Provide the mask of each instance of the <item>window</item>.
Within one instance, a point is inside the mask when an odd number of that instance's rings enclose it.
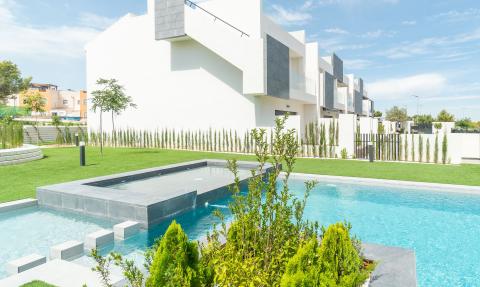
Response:
[[[283,116],[287,114],[288,113],[290,115],[297,115],[297,112],[287,111],[279,110],[275,110],[275,116]]]
[[[83,102],[84,105],[87,105],[87,100],[86,98]]]
[[[63,105],[68,105],[68,100],[63,100]]]
[[[80,104],[80,100],[79,101],[78,99],[77,104]]]

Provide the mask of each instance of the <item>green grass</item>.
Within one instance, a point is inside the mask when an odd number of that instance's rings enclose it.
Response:
[[[41,281],[32,281],[32,282],[24,284],[25,285],[21,285],[21,287],[56,287],[53,285],[51,285]]]
[[[0,167],[0,202],[4,202],[31,197],[35,197],[35,189],[40,186],[140,169],[199,159],[210,158],[227,159],[236,158],[240,160],[255,160],[254,156],[198,152],[145,149],[105,149],[103,158],[100,154],[98,148],[87,148],[87,167],[79,167],[78,148],[47,148],[42,150],[47,158],[41,160],[19,165]],[[392,163],[378,162],[372,163],[354,160],[336,160],[298,159],[295,172],[318,174],[414,181],[440,183],[458,184],[480,186],[480,165],[433,165],[410,163]]]

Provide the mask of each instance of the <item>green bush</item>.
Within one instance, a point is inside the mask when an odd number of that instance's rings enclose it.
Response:
[[[150,270],[150,276],[147,280],[146,287],[167,286],[200,286],[198,271],[198,248],[196,243],[189,241],[187,236],[182,229],[180,225],[173,221],[162,238],[156,251]]]
[[[343,159],[347,159],[348,155],[346,148],[343,148],[341,151],[341,158]]]
[[[368,277],[368,271],[363,268],[363,261],[359,254],[356,240],[351,238],[349,234],[349,227],[342,223],[338,223],[330,226],[323,235],[320,247],[316,238],[312,238],[298,249],[296,254],[288,261],[285,274],[282,276],[281,287],[295,287],[326,286],[330,287],[339,286],[360,286]]]
[[[447,160],[448,142],[447,144],[448,138],[447,140],[447,135],[448,134],[444,133],[442,144],[442,163],[445,164],[446,164]]]
[[[19,147],[23,146],[23,125],[19,123],[15,122],[10,122],[8,123],[0,123],[0,149],[7,149]]]

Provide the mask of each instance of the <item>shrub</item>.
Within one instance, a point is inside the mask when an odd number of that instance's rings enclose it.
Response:
[[[429,138],[427,138],[426,147],[426,162],[429,163],[430,163],[430,142]]]
[[[319,248],[317,238],[312,238],[300,247],[292,258],[288,261],[285,274],[282,276],[281,287],[314,286],[360,286],[368,277],[368,272],[363,269],[363,261],[357,249],[358,242],[354,239],[350,238],[349,231],[349,226],[342,223],[332,224],[324,233],[321,244]]]
[[[180,225],[173,221],[162,238],[156,251],[150,270],[150,276],[147,280],[146,287],[165,286],[200,286],[198,275],[198,253],[197,244],[193,242],[189,242],[187,236],[182,229]]]
[[[5,123],[0,123],[0,149],[7,149],[19,147],[23,145],[24,138],[23,137],[23,125],[19,123],[15,122],[7,122]]]
[[[343,159],[347,159],[348,155],[346,148],[343,148],[341,151],[341,158]]]
[[[442,163],[445,164],[446,164],[447,160],[448,142],[447,144],[447,135],[448,134],[444,133],[442,144]]]
[[[418,162],[422,162],[423,160],[423,139],[421,135],[419,135],[419,145],[418,143],[419,151],[419,155]]]
[[[434,155],[434,163],[438,163],[438,159],[439,147],[438,136],[438,132],[435,137]]]
[[[342,223],[337,223],[330,226],[322,236],[322,241],[319,252],[321,265],[320,272],[325,274],[325,277],[330,279],[341,286],[357,286],[368,278],[368,274],[362,270],[362,266],[363,262],[359,254],[358,245],[359,245],[356,239],[351,240],[349,233],[350,228]]]

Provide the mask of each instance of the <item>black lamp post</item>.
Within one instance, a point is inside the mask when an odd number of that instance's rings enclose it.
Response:
[[[84,143],[83,141],[79,143],[80,149],[79,148],[80,152],[80,166],[85,166],[86,164],[85,156],[86,158],[85,141]]]

